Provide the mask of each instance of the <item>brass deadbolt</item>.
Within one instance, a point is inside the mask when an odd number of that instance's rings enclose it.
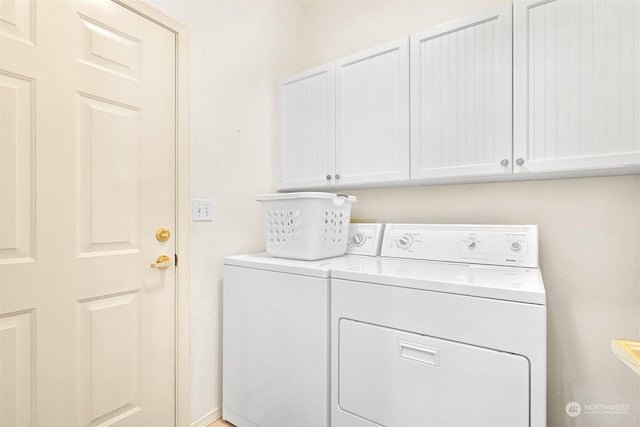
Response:
[[[169,240],[171,236],[171,234],[169,230],[163,227],[160,227],[156,232],[156,239],[160,242],[165,242]]]

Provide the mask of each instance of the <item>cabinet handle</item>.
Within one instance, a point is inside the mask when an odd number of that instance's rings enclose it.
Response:
[[[507,159],[503,159],[500,163],[501,165],[505,167],[509,165],[509,160]]]
[[[522,166],[525,162],[526,161],[522,158],[518,158],[516,161],[516,163],[518,166]]]
[[[329,181],[332,179],[332,176],[329,174],[326,175],[326,180]]]
[[[335,177],[336,180],[339,180],[340,179],[340,175],[338,174],[336,174]]]

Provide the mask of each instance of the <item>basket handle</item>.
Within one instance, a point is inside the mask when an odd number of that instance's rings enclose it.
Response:
[[[345,200],[348,200],[349,196],[345,194],[337,194],[335,199],[332,200],[334,206],[341,206],[344,204]]]

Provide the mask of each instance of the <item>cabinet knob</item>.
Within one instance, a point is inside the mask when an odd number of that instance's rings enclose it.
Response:
[[[329,174],[326,175],[326,180],[329,181],[332,179],[332,176]]]
[[[340,179],[340,175],[338,174],[336,174],[335,177],[336,180],[339,180]]]
[[[516,163],[518,166],[522,166],[525,162],[526,161],[522,158],[518,158],[516,161]]]
[[[509,160],[507,159],[503,159],[500,163],[501,165],[505,167],[509,165]]]

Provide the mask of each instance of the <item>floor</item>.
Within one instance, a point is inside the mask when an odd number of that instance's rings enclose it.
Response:
[[[207,426],[210,427],[234,427],[233,425],[222,419],[220,419]]]

